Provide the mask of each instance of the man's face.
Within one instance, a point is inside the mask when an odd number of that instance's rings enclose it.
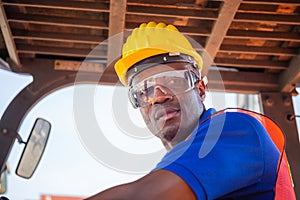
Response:
[[[153,134],[162,140],[166,147],[172,147],[178,143],[186,139],[197,126],[199,118],[203,112],[204,108],[200,95],[201,93],[197,85],[193,88],[186,90],[181,89],[188,83],[188,79],[184,79],[181,75],[189,71],[188,68],[191,68],[190,64],[184,63],[169,63],[166,65],[160,65],[144,70],[134,77],[132,82],[132,86],[137,88],[142,87],[147,87],[146,94],[140,94],[145,96],[145,104],[139,109],[148,127]]]

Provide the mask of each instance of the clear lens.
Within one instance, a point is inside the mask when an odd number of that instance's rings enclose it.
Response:
[[[174,96],[186,92],[193,88],[194,88],[195,79],[195,75],[193,76],[191,71],[187,70],[179,70],[177,71],[173,71],[163,72],[151,77],[145,79],[132,87],[129,92],[130,99],[134,107],[144,107],[150,104],[158,97],[165,96],[163,95]]]

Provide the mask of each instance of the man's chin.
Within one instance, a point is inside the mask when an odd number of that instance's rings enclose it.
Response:
[[[170,142],[172,143],[174,139],[178,132],[179,127],[175,125],[169,125],[171,126],[164,127],[161,132],[161,136],[162,136],[164,140],[170,143]]]
[[[178,132],[180,125],[180,121],[174,118],[172,119],[174,120],[168,120],[163,122],[161,121],[155,121],[157,122],[150,127],[156,127],[156,129],[151,129],[153,130],[152,133],[156,133],[154,135],[162,140],[162,141],[167,142],[169,143],[173,141]],[[159,127],[161,128],[158,128]]]

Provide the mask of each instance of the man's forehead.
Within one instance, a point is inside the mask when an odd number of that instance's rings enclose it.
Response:
[[[187,69],[192,65],[189,63],[185,63],[179,62],[181,63],[174,63],[158,64],[152,67],[148,68],[147,68],[144,70],[143,70],[137,74],[136,74],[132,80],[132,84],[134,84],[149,77],[155,76],[157,74],[164,72],[172,71],[183,70]]]

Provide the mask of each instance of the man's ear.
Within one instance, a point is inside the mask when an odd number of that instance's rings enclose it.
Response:
[[[202,102],[203,101],[204,101],[206,96],[206,92],[205,94],[206,90],[206,84],[204,80],[202,79],[199,81],[198,81],[196,85],[199,90],[199,94]]]

